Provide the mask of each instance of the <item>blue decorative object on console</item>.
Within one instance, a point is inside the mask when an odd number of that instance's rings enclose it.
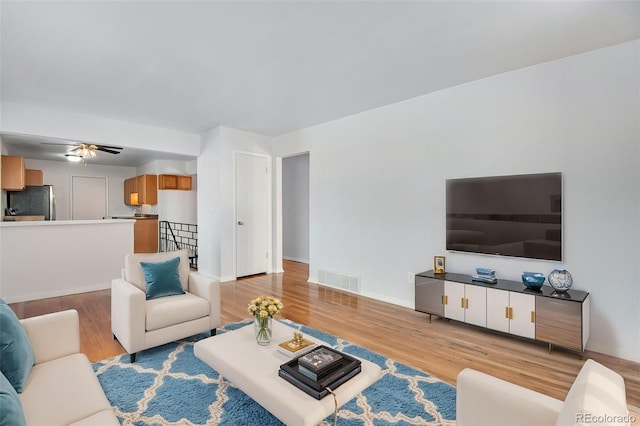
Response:
[[[478,267],[477,269],[476,267],[476,273],[479,275],[495,276],[495,270],[490,268],[482,268]]]
[[[495,270],[488,268],[476,268],[476,274],[472,276],[472,280],[475,281],[494,284],[497,283],[497,279],[495,275]]]
[[[528,288],[533,289],[539,289],[544,283],[545,279],[545,275],[541,273],[533,272],[523,272],[522,277],[523,284]]]

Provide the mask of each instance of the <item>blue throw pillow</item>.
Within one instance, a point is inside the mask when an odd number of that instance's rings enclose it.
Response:
[[[146,299],[148,300],[167,296],[183,294],[185,293],[180,280],[179,269],[180,258],[177,257],[166,261],[158,262],[140,262],[144,275],[146,283]]]
[[[4,301],[0,299],[0,370],[9,382],[18,393],[21,393],[31,370],[35,362],[35,355],[25,331],[14,312]]]
[[[26,420],[24,416],[23,409],[19,398],[15,390],[4,375],[0,372],[0,426],[21,426],[26,425]]]

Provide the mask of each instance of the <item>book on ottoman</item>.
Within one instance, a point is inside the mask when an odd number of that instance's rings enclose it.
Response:
[[[303,391],[313,397],[319,400],[323,398],[330,393],[328,389],[334,390],[347,381],[361,372],[361,366],[358,366],[357,368],[344,375],[330,385],[318,390],[307,383],[294,376],[285,370],[280,369],[278,375],[283,378]]]
[[[313,342],[306,339],[302,339],[299,341],[294,340],[296,339],[292,339],[281,343],[278,345],[277,350],[281,353],[285,354],[288,358],[294,358],[299,356],[307,352],[316,346],[318,346]]]
[[[308,352],[298,358],[298,364],[301,370],[307,373],[313,375],[316,380],[341,365],[342,359],[342,354],[325,346],[320,346],[318,348]]]
[[[306,354],[292,360],[280,366],[279,375],[299,388],[318,399],[320,399],[328,394],[327,387],[333,390],[361,371],[361,361],[349,355],[340,352],[326,346],[322,345]],[[300,359],[322,348],[322,354],[331,353],[331,359],[338,359],[338,362],[332,361],[330,366],[323,369],[321,375],[316,379],[300,371],[301,366],[304,372],[305,367],[299,364]]]

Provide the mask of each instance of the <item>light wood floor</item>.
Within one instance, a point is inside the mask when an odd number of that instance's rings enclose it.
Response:
[[[281,317],[324,331],[429,373],[455,386],[457,374],[465,367],[473,368],[554,397],[563,399],[585,359],[592,358],[620,373],[625,379],[628,402],[635,413],[640,405],[640,364],[593,352],[579,353],[555,348],[549,354],[547,344],[516,338],[455,322],[436,318],[430,323],[427,315],[402,307],[308,283],[308,264],[286,261],[284,274],[259,275],[221,284],[222,304],[222,323],[233,322],[249,317],[246,308],[249,301],[260,294],[278,296],[284,304]],[[125,352],[112,337],[110,329],[110,291],[101,291],[35,301],[11,304],[18,317],[23,318],[66,309],[77,309],[80,315],[81,349],[93,362]]]

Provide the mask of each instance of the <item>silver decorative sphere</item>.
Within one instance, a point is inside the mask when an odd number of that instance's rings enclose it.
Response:
[[[567,270],[563,270],[555,269],[548,275],[548,279],[549,283],[555,291],[562,292],[566,292],[571,288],[573,281],[571,274]]]

